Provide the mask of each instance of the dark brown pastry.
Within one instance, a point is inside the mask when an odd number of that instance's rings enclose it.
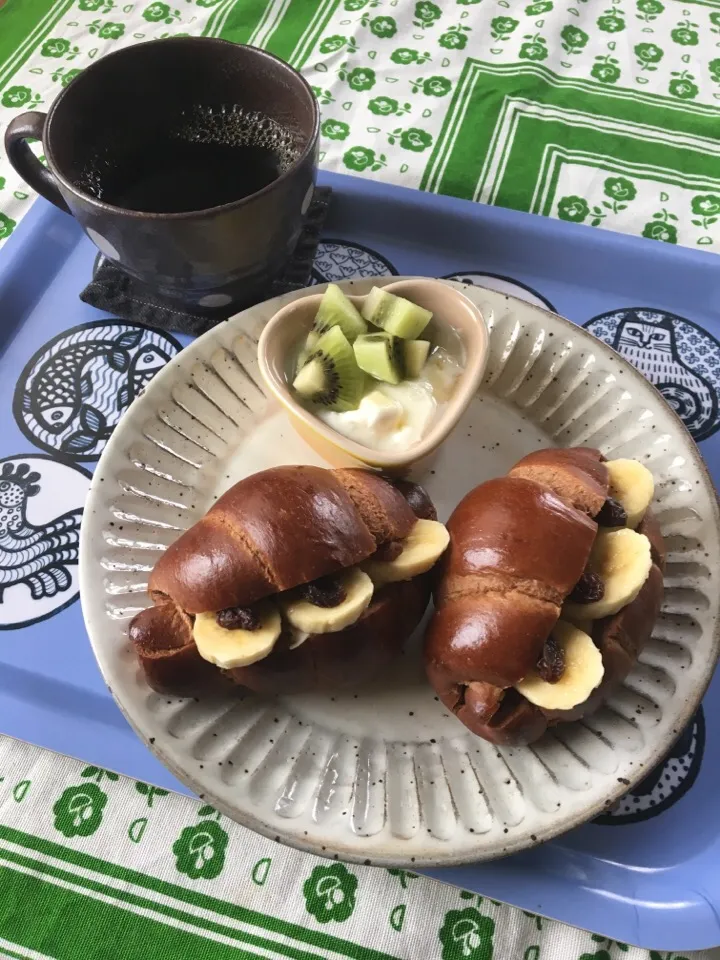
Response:
[[[418,519],[405,495],[413,498],[427,512],[428,495],[414,484],[404,484],[402,493],[382,477],[360,469],[327,470],[308,466],[289,466],[263,471],[236,484],[219,499],[205,516],[169,547],[150,574],[149,591],[155,605],[134,618],[128,631],[150,685],[163,692],[187,694],[213,681],[231,680],[256,690],[278,692],[361,683],[381,671],[398,652],[423,615],[430,596],[430,580],[426,575],[380,587],[362,616],[349,627],[332,633],[314,634],[292,650],[287,635],[281,636],[270,655],[248,666],[223,671],[201,658],[192,635],[194,616],[218,612],[220,625],[251,623],[254,603],[314,581],[328,606],[335,602],[328,578],[347,570],[407,537]]]
[[[540,737],[550,723],[577,718],[596,708],[626,676],[651,633],[662,603],[665,550],[659,526],[649,510],[638,529],[650,542],[653,566],[637,598],[611,617],[592,623],[592,638],[603,656],[604,680],[590,697],[571,711],[550,711],[532,704],[513,687],[538,666],[551,681],[561,675],[562,664],[552,663],[546,643],[561,614],[562,605],[578,587],[595,588],[585,570],[598,529],[595,517],[605,508],[610,481],[602,454],[591,448],[542,449],[521,460],[505,477],[486,482],[467,494],[447,523],[452,543],[438,566],[439,581],[435,589],[436,611],[426,634],[425,660],[428,677],[443,701],[471,731],[497,744],[526,744]]]

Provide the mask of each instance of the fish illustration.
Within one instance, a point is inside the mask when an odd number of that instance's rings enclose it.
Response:
[[[59,452],[83,460],[97,459],[122,414],[155,375],[180,349],[180,343],[160,331],[124,322],[102,321],[70,329],[44,346],[30,361],[17,385],[15,399],[15,414],[24,432],[39,446],[51,452]]]

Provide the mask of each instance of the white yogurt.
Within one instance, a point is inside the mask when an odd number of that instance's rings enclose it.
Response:
[[[397,385],[377,382],[369,393],[364,396],[357,409],[343,412],[323,411],[318,413],[318,417],[334,430],[346,437],[369,448],[385,451],[403,451],[420,440],[434,416],[437,406],[430,383],[423,380],[406,380]]]

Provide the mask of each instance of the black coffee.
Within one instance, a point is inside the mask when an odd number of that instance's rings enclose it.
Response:
[[[297,157],[296,139],[291,133],[268,117],[244,112],[237,108],[195,108],[164,130],[156,131],[152,138],[133,149],[126,147],[103,151],[104,162],[95,161],[86,171],[79,185],[100,199],[115,206],[148,213],[178,213],[202,210],[239,200],[259,191],[277,179]]]
[[[118,167],[103,185],[101,199],[116,206],[137,211],[161,213],[175,213],[205,209],[235,201],[256,192],[276,180],[282,170],[279,160],[272,150],[252,145],[234,146],[224,144],[180,141],[152,144],[152,154],[146,154]]]

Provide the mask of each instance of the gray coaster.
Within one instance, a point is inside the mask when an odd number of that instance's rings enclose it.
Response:
[[[131,277],[99,254],[93,269],[93,278],[80,295],[81,300],[112,315],[163,330],[198,336],[237,311],[237,307],[227,306],[201,315],[179,309],[161,298],[144,284]],[[310,283],[315,255],[331,196],[331,188],[317,187],[306,215],[303,229],[293,254],[282,272],[254,301],[258,302],[306,287]]]

